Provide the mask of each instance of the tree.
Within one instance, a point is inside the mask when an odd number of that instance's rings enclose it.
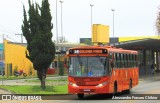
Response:
[[[86,39],[85,39],[84,43],[87,45],[92,45],[94,44],[90,41],[92,40]]]
[[[157,15],[156,23],[156,27],[158,35],[159,37],[160,35],[160,7]]]
[[[58,58],[59,66],[59,75],[62,76],[64,75],[64,69],[63,66],[64,68],[63,64],[64,64],[61,60],[60,62],[60,58]]]
[[[37,3],[33,4],[30,0],[28,0],[29,6],[28,14],[29,18],[27,20],[27,16],[26,11],[24,5],[23,8],[23,12],[24,18],[23,22],[22,27],[23,36],[26,38],[27,42],[27,47],[26,56],[33,64],[34,69],[37,70],[37,75],[38,77],[41,82],[41,88],[44,89],[46,88],[45,83],[46,73],[48,68],[52,62],[55,57],[55,46],[53,42],[52,41],[52,33],[51,31],[53,27],[53,25],[51,22],[52,19],[50,11],[49,4],[48,0],[42,0],[42,6],[40,7]]]

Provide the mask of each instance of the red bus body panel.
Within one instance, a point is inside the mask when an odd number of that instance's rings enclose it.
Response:
[[[113,93],[114,91],[114,84],[116,81],[117,85],[117,92],[121,92],[129,89],[130,79],[132,82],[132,87],[138,85],[139,77],[139,69],[138,67],[135,67],[131,68],[114,68],[111,73],[107,76],[97,77],[78,77],[68,76],[68,93],[75,94],[81,93],[88,94],[94,94],[109,93]],[[81,50],[81,49],[85,50],[83,49],[104,49],[108,50],[108,54],[79,54],[78,56],[95,56],[99,55],[100,56],[104,56],[108,57],[109,53],[125,53],[138,55],[137,51],[127,50],[113,48],[109,47],[91,46],[84,47],[86,46],[82,47],[72,48],[71,50],[77,49]],[[76,54],[68,54],[68,58],[70,56],[76,56],[78,55]],[[101,83],[105,83],[106,84],[102,86],[98,86],[99,84],[103,84]],[[71,85],[71,83],[74,84],[76,84],[76,86]]]
[[[75,94],[79,93],[92,94],[111,93],[113,93],[114,87],[114,83],[116,80],[118,85],[117,90],[117,92],[121,92],[125,90],[129,89],[129,83],[131,78],[132,80],[132,87],[136,86],[137,84],[138,86],[138,81],[139,77],[138,76],[139,72],[138,68],[133,68],[132,70],[132,68],[128,70],[125,69],[121,70],[115,70],[111,71],[113,72],[111,76],[101,77],[80,77],[78,78],[80,79],[75,79],[79,77],[69,77],[68,76],[68,81],[71,82],[75,83],[79,86],[77,87],[75,87],[69,84],[68,85],[68,93],[72,93]],[[105,81],[107,81],[107,84],[101,87],[97,87],[97,85],[104,82]],[[127,71],[127,75],[126,73]],[[78,85],[79,84],[81,85]]]

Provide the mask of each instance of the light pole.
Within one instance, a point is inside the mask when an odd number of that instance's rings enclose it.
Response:
[[[115,42],[114,35],[114,15],[115,9],[111,9],[111,10],[113,13],[113,46]]]
[[[62,19],[63,19],[62,16],[63,18],[62,13],[62,3],[65,1],[60,0],[59,2],[61,3],[61,38],[62,40],[59,41],[63,42],[63,20]]]
[[[57,38],[56,36],[57,45],[59,43],[58,34],[58,22],[57,17],[58,19],[57,15],[58,17],[57,10],[57,0],[56,1],[56,34]],[[58,57],[58,53],[57,56],[57,70],[59,68]],[[57,51],[57,50],[56,49],[56,51]]]
[[[91,4],[90,3],[91,11],[91,36],[92,34],[92,7],[95,5]]]
[[[5,63],[4,63],[4,34],[2,34],[2,44],[3,46],[2,46],[2,52],[1,52],[1,62],[2,62],[2,65],[4,65],[1,67],[1,71],[0,72],[2,73],[2,75],[4,77],[4,72],[5,72]],[[2,85],[4,85],[4,83],[3,83],[3,78],[2,78]],[[3,67],[4,66],[4,67]]]
[[[56,1],[56,37],[57,35],[56,40],[58,44],[58,26],[57,13],[57,0]]]
[[[14,34],[16,35],[20,35],[21,37],[21,43],[23,43],[23,34]]]

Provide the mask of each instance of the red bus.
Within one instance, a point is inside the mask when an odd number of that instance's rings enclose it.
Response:
[[[138,51],[120,49],[108,46],[81,46],[83,47],[79,47],[71,48],[66,56],[68,60],[67,64],[68,70],[68,92],[72,94],[77,94],[78,98],[80,99],[84,97],[84,94],[96,94],[111,93],[115,94],[118,92],[126,91],[129,93],[131,89],[132,88],[138,84],[139,75],[139,71],[137,59]]]

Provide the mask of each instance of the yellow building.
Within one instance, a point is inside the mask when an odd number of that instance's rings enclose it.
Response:
[[[25,52],[27,49],[26,50],[27,44],[25,43],[18,43],[12,42],[5,40],[4,41],[4,56],[5,57],[1,58],[0,57],[1,63],[3,58],[4,60],[4,65],[5,63],[4,69],[6,77],[7,76],[13,76],[14,74],[14,70],[18,69],[17,70],[19,71],[22,70],[28,75],[30,75],[31,70],[32,71],[32,75],[36,75],[36,71],[34,70],[32,62],[26,58],[26,56]],[[58,43],[60,44],[56,44],[56,50],[62,51],[60,52],[55,52],[57,53],[55,59],[54,58],[53,62],[49,68],[55,68],[59,68],[59,66],[57,67],[57,54],[60,59],[60,61],[64,61],[64,56],[66,52],[66,50],[69,50],[67,49],[71,47],[80,46],[76,44],[68,44],[64,43],[66,44]],[[60,69],[56,69],[56,72],[60,71],[58,70]],[[2,46],[1,48],[3,48]]]
[[[4,54],[5,70],[5,75],[9,76],[13,75],[14,70],[17,69],[18,71],[20,70],[24,70],[22,71],[28,75],[31,75],[30,72],[31,74],[31,71],[33,76],[35,73],[35,71],[34,71],[32,63],[27,59],[25,53],[26,49],[26,45],[24,45],[20,43],[16,43],[10,42],[6,40],[4,40]]]

